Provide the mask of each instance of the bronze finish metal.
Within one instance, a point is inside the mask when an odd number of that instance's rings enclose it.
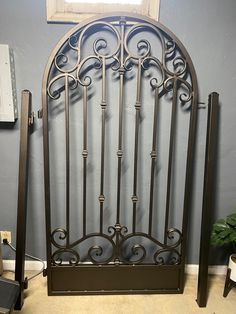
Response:
[[[24,301],[24,290],[27,285],[27,278],[24,278],[25,262],[25,252],[26,230],[27,209],[28,173],[28,163],[29,141],[29,129],[32,124],[31,105],[31,93],[27,90],[23,90],[21,98],[21,115],[20,138],[19,167],[18,192],[17,226],[16,251],[15,277],[15,281],[19,282],[20,288],[20,292],[17,300],[15,305],[15,309],[19,310],[22,308]]]
[[[47,263],[48,291],[49,295],[62,294],[156,293],[183,293],[188,220],[191,197],[198,100],[198,92],[196,75],[191,59],[181,42],[169,30],[159,23],[149,18],[134,14],[117,13],[110,15],[105,15],[90,19],[75,27],[65,35],[54,49],[48,61],[44,74],[42,89],[44,152],[45,199],[47,249]],[[52,229],[51,221],[50,172],[49,153],[50,155],[48,109],[53,101],[60,98],[64,91],[66,154],[66,225]],[[93,82],[93,77],[88,75],[85,64],[94,60],[93,69],[100,69],[101,77],[100,174],[100,189],[98,197],[99,207],[99,231],[88,232],[87,227],[88,218],[87,206],[88,190],[87,169],[88,165],[87,158],[91,154],[88,147],[88,125],[89,121],[88,106],[89,100],[88,91]],[[70,114],[71,90],[81,91],[83,112],[83,145],[82,149],[83,167],[83,198],[82,237],[71,241],[70,166]],[[108,83],[107,68],[118,74],[119,84],[119,92],[117,158],[116,218],[113,224],[106,228],[104,222],[104,211],[106,200],[104,182],[107,169],[106,158],[107,140],[106,115],[108,105],[107,89]],[[139,173],[140,161],[139,155],[142,150],[140,142],[140,125],[144,93],[143,86],[144,76],[150,67],[155,65],[160,77],[151,77],[149,83],[150,93],[154,92],[154,98],[152,124],[152,138],[150,167],[151,166],[148,209],[148,224],[146,232],[138,229],[137,216],[141,197],[138,187],[140,183]],[[157,134],[161,99],[168,94],[171,98],[171,115],[168,160],[166,204],[163,239],[158,239],[153,232],[153,216],[156,210],[153,203],[156,180],[155,171],[158,157]],[[190,112],[183,215],[182,222],[182,229],[172,226],[171,218],[171,187],[174,174],[172,165],[175,157],[175,141],[177,110],[180,105]],[[128,126],[134,130],[133,144],[129,149],[133,155],[132,191],[131,200],[132,224],[130,229],[123,224],[121,199],[122,175],[122,160],[125,152],[123,140],[124,136],[125,98],[126,91],[125,84],[128,74],[135,73],[136,91],[134,98],[133,109],[135,113],[134,125]],[[82,55],[83,40],[99,29],[108,31],[117,43],[111,47],[112,52],[108,51],[109,43],[104,37],[94,39],[92,53],[86,56]],[[161,57],[157,56],[150,43],[144,36],[137,42],[136,53],[129,48],[134,36],[148,32],[156,36],[161,48]],[[81,258],[78,247],[88,239],[93,239],[95,244],[88,247],[85,264]],[[104,256],[104,247],[96,242],[97,238],[102,239],[110,248],[108,255]],[[69,68],[69,51],[76,53],[76,63]],[[156,248],[151,255],[147,252],[149,248],[144,242],[148,240]],[[59,80],[65,80],[61,90],[54,87]],[[127,255],[123,250],[127,245],[131,246],[131,253]],[[65,241],[64,245],[58,242],[58,238]]]
[[[205,163],[204,180],[203,197],[202,212],[201,235],[200,247],[199,266],[198,285],[197,302],[200,307],[206,307],[207,302],[208,276],[208,269],[209,249],[210,245],[211,225],[211,219],[214,208],[214,197],[216,165],[217,136],[219,113],[219,97],[218,93],[214,92],[209,95],[208,104],[208,118],[207,127],[206,144]]]

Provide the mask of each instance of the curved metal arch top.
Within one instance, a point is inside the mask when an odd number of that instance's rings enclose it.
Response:
[[[138,14],[128,14],[128,16],[126,12],[120,12],[116,13],[110,13],[97,16],[87,19],[73,28],[64,35],[54,48],[51,53],[44,71],[42,87],[42,95],[43,103],[47,102],[46,101],[45,97],[47,97],[47,84],[50,71],[52,67],[55,62],[56,57],[62,48],[68,41],[70,42],[73,37],[80,33],[80,39],[77,48],[78,49],[82,39],[84,33],[90,28],[96,26],[103,25],[107,25],[113,29],[117,36],[119,36],[117,31],[113,25],[116,25],[124,23],[129,25],[133,25],[130,34],[136,29],[138,25],[151,29],[162,37],[163,35],[167,40],[166,45],[176,45],[181,52],[188,66],[192,81],[194,99],[198,99],[198,90],[197,79],[193,63],[186,49],[180,40],[166,27],[160,23],[148,17],[143,16]],[[160,39],[162,42],[163,47],[168,53],[168,50],[173,52],[176,47],[164,47],[165,43],[161,37]],[[79,65],[79,61],[77,65]]]

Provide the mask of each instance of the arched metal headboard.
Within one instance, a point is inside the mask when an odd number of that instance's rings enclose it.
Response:
[[[45,70],[42,87],[46,217],[48,294],[125,293],[179,293],[183,291],[188,221],[188,216],[191,200],[193,162],[197,115],[198,91],[196,75],[191,59],[183,45],[174,34],[161,24],[149,18],[134,14],[118,13],[92,18],[76,26],[62,38],[51,53]],[[176,185],[179,190],[174,192]]]

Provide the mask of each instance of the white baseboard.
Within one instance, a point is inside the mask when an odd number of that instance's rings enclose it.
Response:
[[[227,266],[225,265],[212,265],[214,266],[209,266],[208,270],[209,274],[214,275],[226,275],[227,270]],[[186,273],[190,275],[198,275],[198,273],[199,265],[195,264],[187,264],[185,270]]]
[[[42,269],[42,263],[38,261],[25,261],[25,270],[30,271],[38,271]],[[3,270],[6,271],[14,271],[15,269],[15,260],[3,260]],[[46,267],[46,261],[44,261],[45,265]]]
[[[227,271],[227,266],[225,265],[217,265],[213,266],[209,266],[209,274],[218,275],[225,275]],[[31,271],[35,270],[36,271],[40,270],[42,268],[42,264],[40,262],[36,261],[26,261],[25,264],[25,270]],[[15,260],[3,260],[3,269],[6,271],[14,271],[15,267]],[[187,274],[193,275],[197,275],[199,266],[196,264],[187,264],[185,270]],[[46,260],[44,263],[45,263],[46,266]]]

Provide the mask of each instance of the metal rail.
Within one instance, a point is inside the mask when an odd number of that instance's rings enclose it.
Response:
[[[28,174],[28,164],[29,142],[29,128],[32,123],[32,120],[30,120],[31,108],[31,93],[27,90],[23,90],[21,97],[21,113],[20,136],[19,166],[18,185],[18,197],[17,220],[16,245],[16,254],[15,275],[15,279],[20,285],[20,292],[17,301],[15,305],[15,309],[19,310],[22,308],[24,301],[24,290],[27,286],[27,278],[24,278],[25,262],[25,253],[26,231],[27,208]]]
[[[208,269],[209,249],[210,245],[211,225],[211,218],[214,210],[215,184],[216,162],[217,136],[218,130],[219,108],[219,97],[218,93],[214,92],[209,95],[208,104],[208,115],[207,130],[206,141],[205,164],[204,177],[203,198],[202,211],[201,234],[200,246],[199,267],[198,281],[197,302],[200,307],[206,307],[207,301],[208,275]]]

